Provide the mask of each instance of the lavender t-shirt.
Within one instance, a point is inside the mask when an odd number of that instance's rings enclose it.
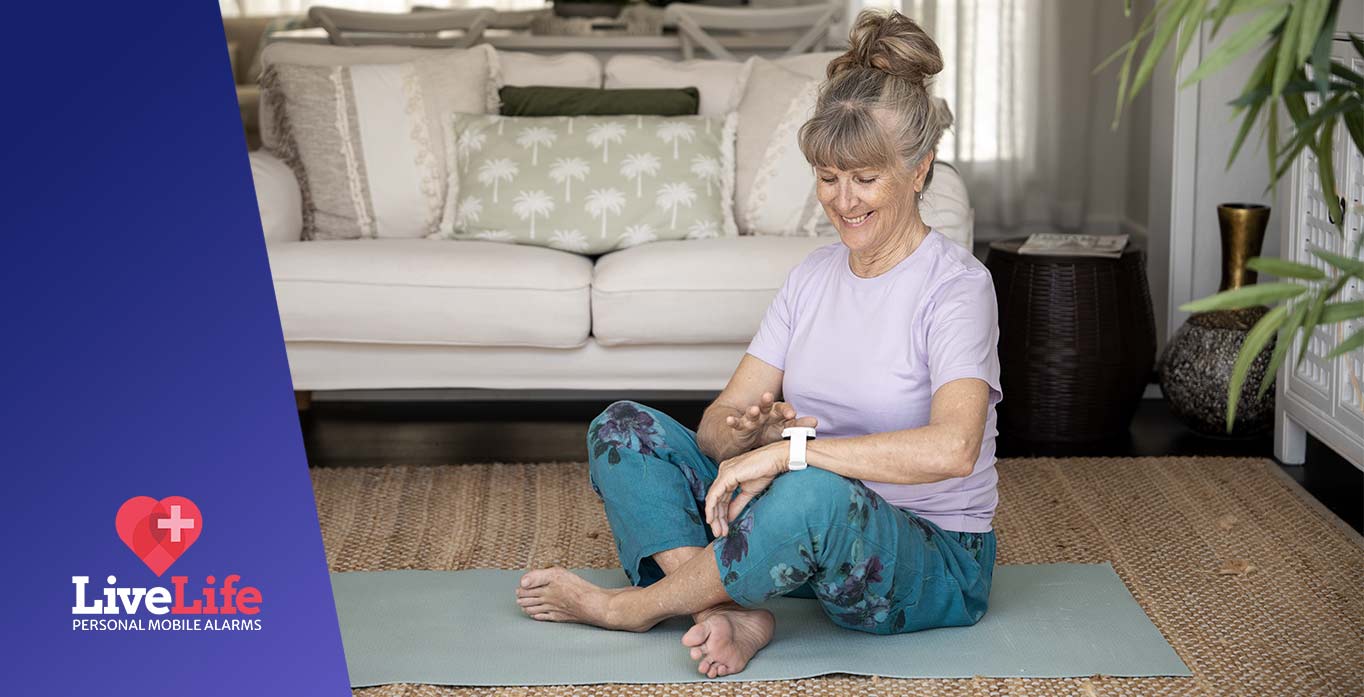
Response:
[[[971,475],[927,484],[905,485],[863,480],[892,505],[906,508],[950,531],[989,532],[997,501],[995,459],[996,405],[1002,397],[999,381],[997,305],[990,272],[966,250],[937,231],[931,231],[917,249],[889,271],[872,278],[856,277],[849,264],[849,250],[841,241],[817,249],[792,270],[768,309],[747,353],[783,371],[783,396],[801,416],[817,416],[819,438],[854,436],[916,428],[929,424],[932,395],[945,383],[962,378],[978,378],[990,385],[989,405],[980,454]]]

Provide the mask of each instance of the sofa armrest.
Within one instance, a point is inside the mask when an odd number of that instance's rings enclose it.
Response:
[[[259,150],[249,153],[252,174],[262,226],[267,244],[300,241],[302,232],[302,198],[298,182],[291,169],[280,159],[264,151]]]

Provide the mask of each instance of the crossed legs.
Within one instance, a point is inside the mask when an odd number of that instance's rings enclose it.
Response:
[[[771,640],[775,624],[772,614],[765,610],[748,610],[732,602],[722,585],[712,548],[690,547],[676,548],[657,553],[653,557],[665,574],[664,578],[645,588],[603,589],[559,567],[525,573],[517,590],[518,605],[536,620],[585,623],[610,629],[644,632],[668,617],[691,614],[696,624],[682,637],[693,659],[698,661],[698,671],[712,678],[742,671],[752,657]]]

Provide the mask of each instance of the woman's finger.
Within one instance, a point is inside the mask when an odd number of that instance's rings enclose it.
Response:
[[[727,523],[737,518],[744,508],[756,495],[741,487],[738,495],[731,500],[728,505],[725,518]]]

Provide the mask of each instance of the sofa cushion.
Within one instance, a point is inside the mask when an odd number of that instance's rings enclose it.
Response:
[[[763,236],[655,242],[604,255],[595,266],[592,290],[592,334],[601,345],[746,343],[752,339],[770,302],[792,269],[815,248],[838,242],[829,238]]]
[[[267,69],[262,81],[263,99],[272,102],[276,143],[270,150],[279,153],[298,175],[304,197],[304,233],[306,240],[384,237],[406,238],[423,237],[437,231],[444,205],[446,162],[442,134],[446,116],[452,112],[485,112],[490,104],[486,91],[493,80],[496,61],[489,46],[430,52],[405,63],[353,63],[344,65],[283,62],[272,46],[266,49]]]
[[[734,118],[633,116],[523,117],[459,114],[452,116],[447,142],[455,143],[446,211],[439,236],[454,239],[478,239],[550,246],[569,251],[593,254],[660,240],[736,235],[732,214]]]
[[[475,241],[393,240],[352,240],[270,245],[270,259],[284,336],[288,342],[311,341],[482,346],[522,346],[568,348],[583,345],[589,333],[589,288],[593,264],[584,257],[548,249]]]
[[[604,69],[606,88],[696,87],[700,93],[699,114],[707,116],[721,116],[735,110],[747,76],[747,64],[732,61],[704,60],[674,61],[658,57],[618,54],[607,60]]]
[[[524,86],[539,85],[567,87],[600,88],[602,84],[602,65],[596,57],[583,52],[569,52],[546,55],[512,51],[495,51],[500,67],[502,85]]]

